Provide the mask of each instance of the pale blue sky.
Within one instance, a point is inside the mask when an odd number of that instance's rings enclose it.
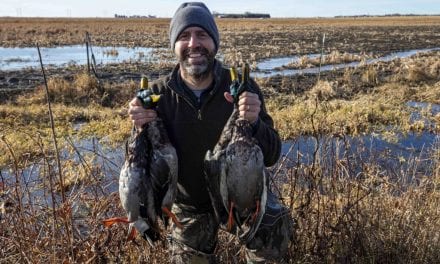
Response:
[[[273,17],[331,17],[339,15],[359,15],[363,14],[374,15],[381,15],[394,13],[407,14],[440,14],[440,0],[332,0],[247,0],[243,1],[231,0],[206,0],[205,2],[211,11],[216,11],[222,13],[238,13],[249,12],[268,13]],[[123,15],[155,15],[159,17],[171,17],[179,5],[185,1],[169,0],[90,0],[0,0],[0,16],[18,16],[25,17],[29,16],[52,17],[112,17],[115,13]]]

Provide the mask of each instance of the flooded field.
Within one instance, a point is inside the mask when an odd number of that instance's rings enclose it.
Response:
[[[154,60],[152,48],[147,48],[107,47],[94,47],[89,50],[90,54],[93,54],[96,64],[120,63],[133,61],[134,62],[146,62]],[[65,67],[69,65],[87,65],[87,49],[85,45],[75,45],[73,46],[62,46],[50,48],[42,48],[41,50],[42,58],[47,66],[56,67]],[[24,48],[0,48],[0,68],[5,71],[12,70],[22,70],[25,68],[38,68],[40,65],[37,48],[26,47]]]
[[[252,75],[263,91],[267,108],[283,141],[282,156],[277,164],[269,169],[273,175],[272,189],[290,209],[298,225],[294,235],[296,240],[290,249],[286,263],[435,263],[440,257],[440,188],[440,146],[439,142],[440,102],[440,16],[403,17],[378,17],[299,19],[217,19],[221,36],[218,58],[228,65],[239,65],[246,61],[252,65]],[[125,241],[126,227],[119,225],[105,230],[100,220],[123,214],[117,193],[118,175],[124,156],[124,143],[132,128],[126,112],[127,103],[138,88],[141,75],[153,80],[170,73],[175,62],[168,38],[169,19],[98,19],[0,18],[0,170],[0,263],[29,262],[134,262],[161,263],[167,256],[166,242],[153,249],[139,237],[133,242]],[[244,255],[237,241],[221,231],[218,252],[220,263],[244,263]],[[35,42],[40,45],[47,76],[54,126],[52,130]],[[93,71],[87,66],[86,31],[90,36],[89,60]],[[58,141],[58,153],[54,145],[54,136]]]

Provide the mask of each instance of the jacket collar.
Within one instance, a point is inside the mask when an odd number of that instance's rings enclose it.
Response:
[[[184,92],[183,87],[180,86],[178,80],[179,72],[180,68],[180,64],[177,64],[172,71],[168,83],[167,81],[167,86],[172,90],[179,94],[180,95],[184,96]],[[214,63],[213,71],[214,73],[214,79],[215,85],[213,89],[213,93],[214,92],[216,91],[221,79],[222,75],[223,66],[221,62],[215,58]]]

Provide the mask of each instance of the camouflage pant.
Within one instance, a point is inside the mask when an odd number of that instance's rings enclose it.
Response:
[[[214,215],[210,213],[197,214],[185,212],[181,207],[174,205],[172,209],[176,216],[184,227],[183,229],[174,226],[170,237],[171,263],[185,264],[190,263],[216,263],[214,252],[217,244],[217,235],[219,227],[216,223]],[[265,214],[258,230],[252,240],[246,244],[246,258],[249,263],[265,263],[266,260],[278,260],[284,256],[287,251],[289,242],[293,239],[293,220],[288,209],[280,205],[276,197],[272,194],[268,192],[268,199]]]

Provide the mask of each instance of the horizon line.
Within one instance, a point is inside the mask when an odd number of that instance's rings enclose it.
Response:
[[[401,17],[420,16],[440,16],[440,14],[425,14],[407,13],[409,14],[391,13],[393,14],[369,15],[371,14],[348,15],[323,16],[294,16],[290,17],[286,16],[278,16],[267,18],[249,18],[245,17],[237,18],[226,18],[229,19],[261,19],[294,18],[346,18],[369,17],[396,17],[403,16]],[[112,16],[12,16],[14,15],[6,16],[0,16],[0,18],[107,18],[120,19],[128,18],[151,19],[170,19],[173,17],[162,17],[151,15],[126,15],[115,14]],[[218,19],[226,19],[222,18],[216,17]],[[119,17],[115,16],[118,15]]]

